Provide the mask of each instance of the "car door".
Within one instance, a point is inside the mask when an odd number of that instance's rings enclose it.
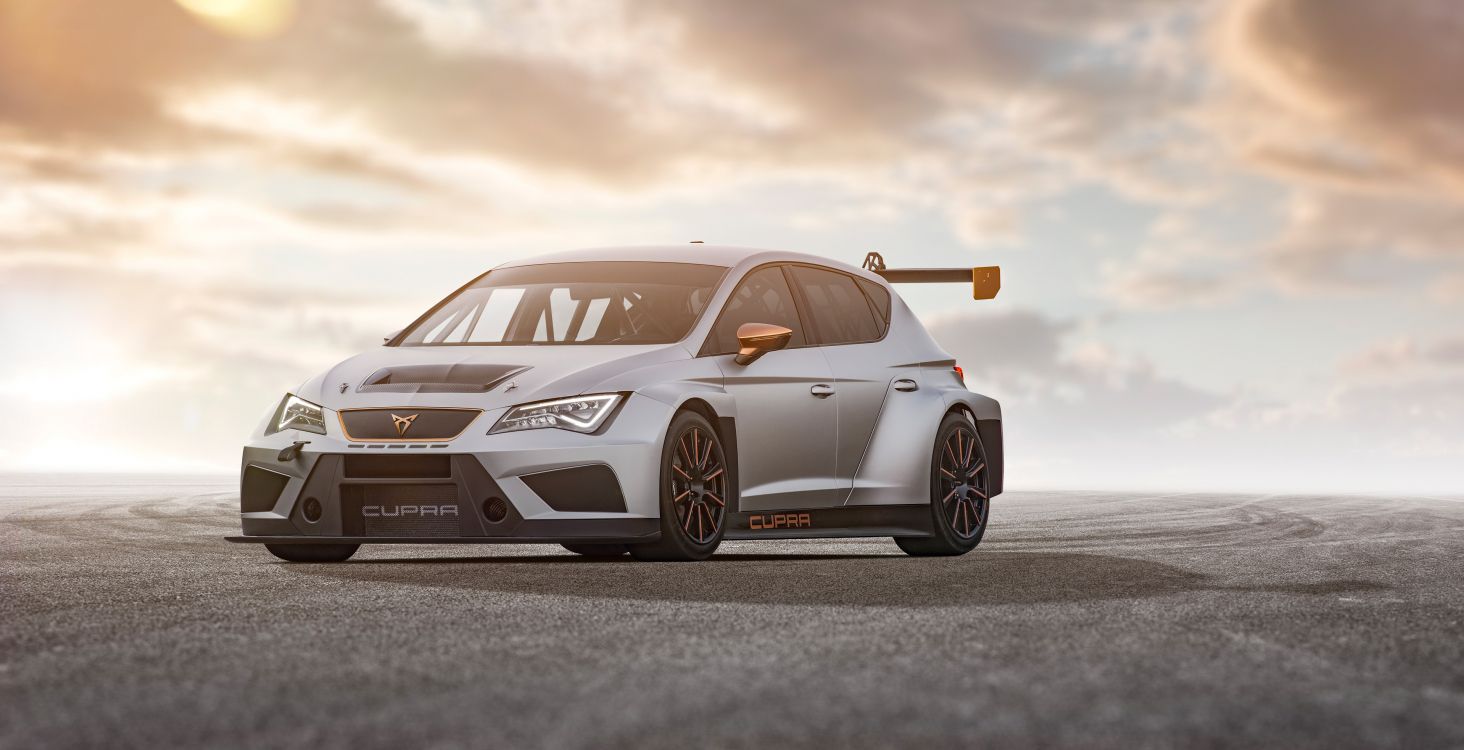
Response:
[[[833,374],[836,394],[832,399],[836,407],[835,473],[844,492],[839,503],[847,498],[884,405],[894,394],[918,388],[913,370],[901,367],[892,344],[883,340],[888,327],[889,293],[878,285],[865,281],[872,289],[864,291],[855,276],[829,269],[806,265],[790,265],[789,269],[804,308],[808,314],[815,339]],[[884,293],[882,308],[869,298],[870,293]]]
[[[740,508],[744,510],[781,510],[826,507],[842,503],[848,488],[836,477],[834,435],[837,418],[832,373],[819,350],[810,346],[788,281],[780,265],[768,265],[747,274],[725,304],[702,353],[715,355],[725,379],[725,389],[735,398]],[[767,353],[746,366],[735,364],[736,329],[744,323],[771,323],[794,331],[786,349]]]

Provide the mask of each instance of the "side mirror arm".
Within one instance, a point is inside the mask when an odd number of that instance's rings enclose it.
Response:
[[[733,361],[740,366],[747,366],[762,356],[767,350],[752,348],[741,348],[735,356]]]

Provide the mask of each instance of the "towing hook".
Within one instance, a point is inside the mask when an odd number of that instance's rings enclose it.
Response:
[[[311,441],[295,441],[292,445],[285,448],[278,453],[277,460],[281,462],[293,462],[299,455],[303,446],[307,445]]]

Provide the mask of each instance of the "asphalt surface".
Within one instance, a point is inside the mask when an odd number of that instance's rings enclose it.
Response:
[[[223,482],[0,479],[0,746],[507,747],[1027,746],[1118,747],[1464,747],[1464,500],[1440,498],[1012,493],[997,499],[987,540],[974,553],[955,559],[908,559],[888,540],[729,543],[705,564],[590,562],[548,546],[367,547],[347,564],[284,564],[260,548],[222,542],[236,527],[235,489]]]

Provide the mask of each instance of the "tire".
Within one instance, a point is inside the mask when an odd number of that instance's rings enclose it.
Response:
[[[561,545],[567,550],[576,554],[592,558],[614,558],[626,554],[628,550],[625,544],[592,544],[567,543]]]
[[[628,546],[631,555],[640,560],[677,561],[703,560],[712,555],[721,542],[726,527],[728,507],[732,502],[730,479],[722,446],[710,423],[698,413],[686,411],[676,414],[668,429],[659,470],[661,537],[657,542]]]
[[[913,556],[956,556],[965,554],[976,547],[983,538],[989,515],[989,470],[983,446],[972,422],[963,415],[953,413],[946,416],[938,429],[931,462],[931,505],[933,533],[931,537],[898,537],[894,540],[902,550]]]
[[[332,563],[346,561],[358,550],[360,544],[265,544],[266,549],[275,556],[283,560],[300,563]]]

